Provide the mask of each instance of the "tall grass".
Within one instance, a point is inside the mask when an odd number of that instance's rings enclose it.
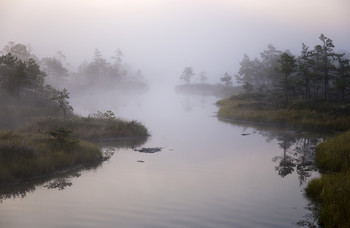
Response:
[[[98,147],[88,142],[80,141],[74,144],[68,143],[63,145],[55,139],[51,137],[38,134],[25,135],[6,131],[0,131],[0,183],[3,182],[21,180],[51,173],[61,169],[67,168],[75,165],[92,163],[102,161],[102,153]]]
[[[264,95],[258,96],[258,94],[254,94],[250,95],[243,95],[233,96],[217,102],[220,107],[218,114],[219,117],[242,121],[260,122],[274,124],[280,124],[296,128],[300,128],[316,130],[325,130],[344,131],[350,128],[350,117],[346,112],[342,112],[340,107],[330,107],[327,109],[324,107],[320,107],[318,111],[315,107],[311,107],[304,102],[294,103],[287,105],[278,105],[272,100]]]
[[[310,181],[306,189],[306,195],[316,204],[316,212],[320,226],[326,228],[331,228],[335,227],[340,228],[346,228],[350,227],[350,165],[349,161],[350,157],[350,131],[349,131],[334,137],[319,145],[316,150],[316,166],[323,172],[321,177]]]
[[[131,137],[144,137],[149,135],[149,134],[145,126],[140,123],[136,121],[126,121],[119,119],[105,119],[85,117],[76,117],[69,119],[64,119],[48,117],[49,118],[45,118],[39,119],[36,123],[26,127],[23,132],[34,133],[39,131],[42,132],[47,132],[52,131],[60,127],[64,127],[73,131],[73,136],[77,138],[87,140],[94,141],[102,139],[107,139]]]

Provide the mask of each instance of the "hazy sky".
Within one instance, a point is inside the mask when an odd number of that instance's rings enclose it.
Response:
[[[91,60],[94,48],[99,48],[105,57],[110,57],[116,48],[121,48],[125,55],[125,60],[135,68],[140,68],[149,79],[153,76],[177,80],[185,66],[191,65],[197,73],[202,70],[207,71],[212,82],[217,82],[224,72],[235,74],[244,53],[254,58],[271,42],[280,50],[290,49],[295,55],[299,53],[302,41],[312,47],[319,42],[318,38],[321,32],[333,40],[337,48],[350,50],[350,0],[344,0],[0,0],[0,46],[2,47],[10,41],[18,42],[31,45],[34,53],[40,57],[53,56],[58,49],[67,55],[67,60],[78,66],[84,59]]]

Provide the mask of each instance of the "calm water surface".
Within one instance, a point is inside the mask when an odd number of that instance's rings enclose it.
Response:
[[[126,101],[111,93],[106,94],[96,102],[91,102],[95,95],[73,97],[72,103],[78,113],[86,115],[93,112],[109,109],[115,112],[118,116],[141,121],[148,127],[152,136],[143,141],[133,142],[110,142],[104,147],[104,151],[115,152],[110,160],[99,166],[83,170],[78,170],[52,179],[4,190],[0,207],[0,227],[124,227],[140,227],[144,228],[169,227],[211,228],[226,227],[296,227],[296,223],[308,212],[305,208],[309,202],[303,197],[303,189],[310,176],[316,175],[309,162],[313,160],[313,148],[318,141],[318,137],[284,130],[266,129],[261,126],[250,126],[236,125],[218,120],[215,116],[218,109],[214,104],[217,99],[213,97],[189,96],[173,93],[172,90],[162,89]],[[136,152],[131,147],[162,147],[163,151],[151,154]]]

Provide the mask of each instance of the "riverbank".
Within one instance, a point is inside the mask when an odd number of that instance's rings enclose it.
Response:
[[[246,121],[258,123],[277,124],[289,127],[313,130],[321,130],[344,131],[350,128],[350,116],[343,110],[341,106],[336,106],[328,107],[324,104],[320,104],[301,102],[295,102],[287,105],[283,104],[276,104],[263,94],[242,94],[238,95],[235,95],[217,102],[220,107],[217,117],[239,121]]]
[[[350,158],[350,131],[349,131],[334,137],[319,145],[316,150],[316,165],[322,174],[321,178],[317,178],[310,181],[306,189],[306,195],[311,199],[315,206],[315,213],[318,219],[318,222],[321,227],[328,228],[338,227],[339,228],[346,228],[350,226]]]
[[[64,139],[60,140],[51,135],[31,134],[25,134],[8,131],[0,131],[0,183],[7,182],[20,181],[38,176],[45,175],[64,169],[78,165],[89,164],[101,162],[103,158],[101,150],[93,144],[82,140],[77,140],[68,136]]]
[[[80,139],[95,142],[102,140],[106,140],[122,138],[139,137],[145,137],[149,136],[147,128],[142,124],[136,121],[129,121],[116,118],[111,119],[107,118],[83,117],[76,116],[69,119],[58,118],[50,117],[38,119],[37,121],[30,125],[23,128],[22,131],[26,133],[35,133],[39,131],[45,134],[61,127],[72,130],[72,136]]]
[[[127,138],[146,138],[149,134],[145,126],[137,121],[128,121],[116,118],[111,110],[92,117],[81,117],[73,114],[68,118],[60,118],[52,116],[42,117],[25,125],[12,131],[6,130],[0,131],[0,183],[26,180],[35,177],[54,173],[63,169],[67,169],[80,165],[87,165],[99,163],[105,160],[99,146],[95,145],[102,141],[107,140],[113,140]],[[36,108],[38,112],[42,108]]]
[[[80,165],[98,163],[104,160],[100,148],[92,143],[97,143],[102,140],[106,140],[135,137],[146,137],[149,135],[147,130],[142,124],[135,121],[126,121],[118,119],[110,119],[79,117],[68,119],[49,117],[39,119],[39,120],[20,130],[15,131],[0,131],[0,183],[5,182],[23,180],[37,176],[53,173],[59,170]]]
[[[345,106],[337,105],[330,106],[323,103],[316,103],[296,102],[288,104],[276,104],[269,98],[262,94],[241,94],[216,102],[220,107],[218,114],[219,118],[237,121],[242,121],[276,125],[301,129],[324,131],[348,131],[330,138],[316,147],[316,166],[322,174],[321,178],[317,178],[310,181],[305,190],[307,196],[314,204],[314,212],[319,224],[323,228],[331,228],[336,227],[341,228],[350,227],[350,130],[350,118]]]

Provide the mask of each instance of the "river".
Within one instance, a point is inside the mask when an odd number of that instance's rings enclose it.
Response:
[[[96,100],[96,94],[82,97],[72,97],[72,104],[77,112],[83,115],[101,110],[113,110],[118,117],[138,120],[145,124],[152,135],[146,140],[110,142],[103,146],[103,150],[114,154],[109,160],[96,167],[78,170],[50,179],[2,190],[0,208],[0,228],[25,227],[29,228],[46,227],[113,227],[171,228],[175,227],[202,228],[235,227],[280,228],[293,227],[310,212],[306,209],[308,202],[302,192],[309,178],[318,175],[311,164],[314,157],[314,147],[321,140],[319,136],[271,127],[229,123],[218,119],[216,115],[218,108],[215,104],[217,98],[209,96],[190,96],[176,93],[171,89],[164,88],[149,92],[141,96],[124,99],[113,93],[107,93]],[[155,153],[141,153],[133,149],[143,147],[162,147],[162,151]]]

